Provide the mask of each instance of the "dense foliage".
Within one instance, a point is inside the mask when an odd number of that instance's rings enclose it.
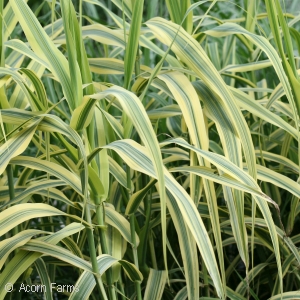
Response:
[[[300,217],[299,149],[300,81],[299,76],[300,58],[300,1],[260,0],[207,1],[175,0],[70,0],[52,1],[0,0],[1,26],[0,57],[0,299],[217,299],[300,299]]]

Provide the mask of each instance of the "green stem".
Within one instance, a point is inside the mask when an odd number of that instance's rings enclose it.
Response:
[[[90,226],[88,229],[87,227],[87,236],[89,249],[92,266],[96,283],[100,292],[104,298],[106,300],[108,300],[99,271],[98,266],[96,253],[94,239],[93,230]],[[88,203],[86,203],[85,208],[86,220],[92,227],[92,222],[91,218],[90,209]]]
[[[87,222],[90,226],[87,229],[87,237],[90,255],[90,257],[94,274],[95,281],[100,293],[104,296],[104,300],[108,300],[102,280],[99,271],[96,252],[94,239],[93,228],[89,203],[88,199],[85,199],[85,207],[84,205],[85,213],[85,217]],[[82,187],[82,194],[84,195],[86,194],[85,187],[85,183],[83,170],[80,170],[80,175]],[[79,149],[78,150],[78,160],[80,160],[81,156]]]
[[[203,294],[204,297],[209,297],[209,289],[208,276],[207,269],[203,260],[202,258],[202,270],[204,283]]]
[[[140,262],[141,267],[140,268],[144,275],[149,273],[149,268],[147,264],[146,265],[147,249],[147,243],[149,235],[150,228],[151,210],[152,188],[149,193],[151,194],[145,196],[144,203],[146,217],[144,229],[144,238],[141,238],[140,244],[139,247],[141,247],[141,252],[140,250],[141,256],[141,264]],[[146,176],[142,176],[143,182],[143,186],[146,186]]]
[[[141,287],[141,285],[139,281],[135,281],[135,285],[137,296],[137,300],[142,300]]]
[[[8,164],[6,168],[8,180],[9,192],[9,196],[11,201],[15,196],[14,185],[13,174],[12,165]]]
[[[133,251],[134,263],[138,269],[139,266],[138,263],[137,247],[136,242],[135,221],[135,217],[133,213],[131,216],[130,214],[130,225],[131,235],[132,245]]]
[[[137,246],[136,241],[135,222],[135,218],[134,214],[131,214],[130,217],[130,226],[131,234],[132,246],[134,261],[134,263],[138,270],[139,267],[138,262]],[[136,291],[137,295],[137,299],[140,300],[142,299],[141,290],[141,286],[139,281],[136,281],[135,284]]]
[[[104,220],[105,216],[104,207],[103,201],[102,204],[100,198],[96,196],[95,199],[95,203],[97,207],[96,210],[96,216],[97,222],[99,226],[99,230],[100,242],[103,255],[104,254],[109,254],[107,244],[105,232],[105,225]],[[112,270],[110,267],[106,272],[106,277],[107,279],[109,296],[111,300],[116,300],[116,295],[113,283],[113,277]]]
[[[154,269],[158,269],[156,257],[154,243],[153,239],[153,235],[151,231],[149,237],[149,247],[152,264],[152,266]]]
[[[123,286],[122,275],[120,274],[118,282],[118,286],[121,293],[121,298],[122,300],[126,300],[124,288]]]
[[[134,261],[135,266],[139,269],[138,259],[137,246],[136,240],[135,221],[135,216],[136,215],[132,214],[130,216],[130,224],[131,236],[132,246]],[[128,199],[130,199],[130,188],[131,182],[130,173],[130,169],[127,165],[126,171],[127,179],[127,185],[128,191],[127,189]],[[138,300],[142,300],[141,289],[140,282],[136,280],[135,285],[137,297]]]

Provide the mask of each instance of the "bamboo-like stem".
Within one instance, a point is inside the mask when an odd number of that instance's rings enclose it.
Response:
[[[153,241],[153,237],[152,232],[150,232],[149,239],[149,247],[152,264],[152,266],[154,269],[158,269],[156,256],[155,251],[155,249]]]
[[[121,293],[121,298],[122,300],[126,300],[124,288],[123,286],[122,275],[120,274],[118,282],[118,286]]]
[[[150,190],[150,195],[146,195],[144,200],[145,214],[146,216],[144,230],[144,237],[145,238],[141,239],[140,246],[141,247],[140,251],[141,255],[140,264],[140,268],[143,273],[144,274],[148,274],[149,270],[149,269],[146,263],[147,251],[147,243],[149,235],[150,222],[151,214],[151,204],[152,194],[152,190]],[[146,175],[142,176],[143,182],[143,186],[146,186]]]
[[[99,290],[105,300],[108,300],[102,280],[100,275],[97,261],[97,257],[96,253],[94,239],[93,230],[91,227],[87,228],[87,236],[91,261],[93,270],[95,279]],[[92,226],[92,222],[91,217],[89,205],[90,204],[86,203],[85,208],[86,221]]]
[[[135,233],[135,218],[134,214],[131,214],[130,217],[130,228],[131,232],[132,246],[134,261],[135,266],[138,268],[139,268],[138,259],[137,249]],[[135,281],[135,285],[137,297],[138,300],[142,300],[141,289],[141,285],[139,281]]]
[[[138,260],[137,247],[136,243],[136,239],[135,234],[136,234],[135,229],[135,218],[134,214],[131,214],[130,217],[130,225],[131,235],[132,245],[133,251],[134,263],[137,267],[137,268],[139,267]]]
[[[203,259],[201,257],[201,262],[203,277],[204,285],[203,292],[203,296],[205,297],[209,297],[209,289],[208,274],[206,266]]]
[[[12,165],[8,164],[6,168],[8,181],[9,191],[9,197],[11,201],[15,196],[14,183],[13,176],[13,172]]]
[[[108,250],[105,232],[105,225],[104,221],[105,217],[104,207],[103,203],[98,196],[95,197],[96,211],[96,216],[97,222],[99,226],[99,232],[100,242],[103,255],[104,254],[108,254]],[[116,300],[116,295],[113,283],[112,273],[112,269],[110,267],[106,272],[106,277],[107,279],[109,296],[111,300]]]
[[[138,270],[139,269],[138,258],[137,248],[136,239],[135,234],[136,236],[135,227],[135,216],[136,215],[132,214],[130,216],[130,225],[131,235],[132,247],[134,262],[134,263]],[[130,195],[129,194],[131,182],[130,173],[130,169],[127,165],[126,171],[127,179],[127,185],[128,189],[127,191],[128,195],[128,199],[130,199]],[[141,286],[139,281],[135,281],[135,286],[137,297],[138,300],[142,300],[141,290]]]
[[[103,296],[104,300],[108,300],[102,280],[99,271],[95,246],[93,230],[92,223],[90,208],[88,199],[85,199],[85,207],[84,205],[85,212],[85,216],[86,220],[90,226],[87,229],[87,237],[90,255],[90,257],[94,274],[95,281],[100,293]],[[82,187],[82,192],[84,196],[85,193],[85,185],[83,173],[83,170],[80,170],[80,175]],[[79,149],[78,150],[78,160],[80,160],[81,156]]]

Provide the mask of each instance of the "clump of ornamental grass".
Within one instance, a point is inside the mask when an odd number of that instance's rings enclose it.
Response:
[[[299,160],[300,91],[299,70],[299,1],[259,0],[249,1],[117,0],[49,1],[1,0],[0,107],[0,299],[222,299],[300,299],[299,262],[299,215],[300,211]]]

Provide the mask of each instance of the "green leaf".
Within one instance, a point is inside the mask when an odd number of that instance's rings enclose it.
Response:
[[[148,278],[145,292],[144,297],[145,300],[155,299],[160,300],[162,297],[167,279],[167,272],[165,271],[161,271],[150,268],[150,273]]]
[[[35,262],[35,266],[39,275],[41,282],[41,284],[45,287],[44,290],[44,296],[46,300],[52,300],[52,287],[50,279],[48,273],[46,265],[42,259],[40,258],[38,258]]]
[[[31,168],[35,170],[39,170],[45,172],[46,172],[62,180],[67,184],[71,186],[77,193],[81,195],[82,192],[81,183],[79,176],[69,171],[65,168],[55,163],[43,160],[36,158],[24,156],[18,156],[11,160],[10,163],[20,165]]]
[[[157,181],[158,180],[151,180],[147,185],[147,186],[142,189],[132,195],[126,207],[125,215],[130,215],[136,212],[141,202],[147,194]]]
[[[36,123],[21,130],[16,134],[0,147],[0,175],[4,172],[6,167],[9,163],[11,159],[19,155],[26,150],[34,134],[37,127],[37,121]]]
[[[120,263],[124,269],[126,273],[132,281],[142,281],[143,277],[142,275],[134,265],[128,262],[123,260],[119,260],[110,256],[110,255],[103,254],[98,256],[97,260],[100,274],[103,274],[108,268],[117,263]],[[94,278],[90,272],[84,271],[79,278],[76,283],[76,287],[78,288],[78,292],[73,291],[68,299],[72,300],[84,300],[88,299],[96,284]]]
[[[60,215],[64,215],[65,213],[47,204],[43,204],[41,203],[37,204],[31,203],[24,204],[19,204],[8,208],[0,213],[1,222],[0,227],[0,236],[1,236],[19,224],[27,220],[34,218],[40,217]]]
[[[136,62],[138,53],[138,47],[140,32],[141,25],[143,13],[144,4],[144,0],[137,1],[133,1],[132,17],[129,32],[128,40],[126,44],[124,65],[125,69],[124,87],[129,90],[131,79]]]
[[[0,268],[1,270],[3,266],[7,260],[11,252],[12,252],[25,244],[34,236],[40,234],[45,233],[44,231],[36,230],[25,230],[15,235],[0,242]]]

